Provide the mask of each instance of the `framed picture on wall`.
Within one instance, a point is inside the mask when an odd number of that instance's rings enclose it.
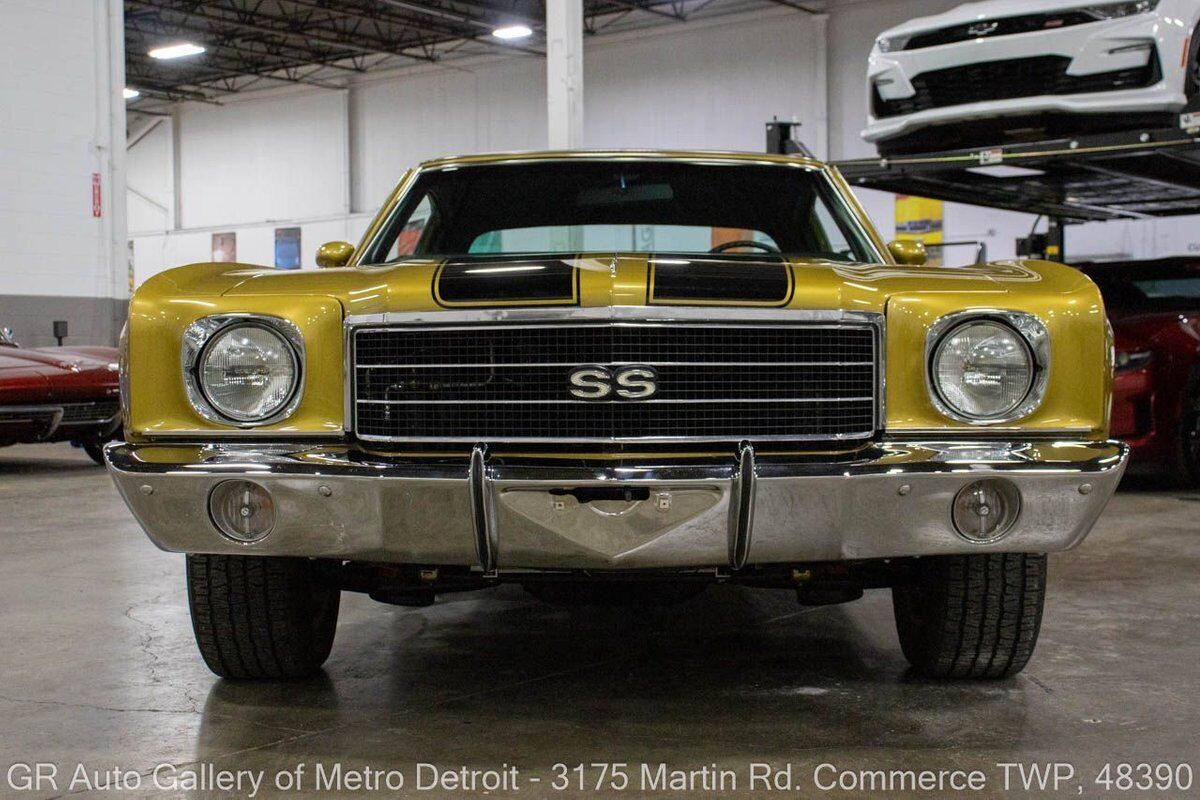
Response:
[[[274,264],[276,268],[293,270],[301,268],[301,228],[297,227],[275,228],[275,252]]]
[[[212,261],[226,263],[237,261],[237,255],[236,232],[221,232],[212,234],[211,247]]]

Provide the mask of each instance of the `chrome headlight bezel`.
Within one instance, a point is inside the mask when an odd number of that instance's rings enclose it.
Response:
[[[181,362],[186,394],[192,408],[204,419],[226,426],[247,429],[273,424],[291,416],[299,406],[303,395],[305,354],[303,336],[298,327],[290,321],[277,316],[245,313],[214,315],[198,319],[189,325],[182,338]],[[281,337],[287,346],[293,363],[295,377],[288,400],[277,410],[268,416],[251,420],[233,418],[219,411],[209,400],[200,380],[200,368],[209,345],[219,335],[233,328],[243,326],[264,328]]]
[[[926,337],[925,360],[925,372],[927,392],[932,404],[938,412],[947,418],[977,426],[990,426],[1013,422],[1027,417],[1040,407],[1047,390],[1050,362],[1050,337],[1044,324],[1034,315],[1023,312],[987,309],[963,311],[941,317],[930,328]],[[1010,329],[1024,345],[1030,358],[1032,372],[1030,385],[1023,399],[1007,412],[995,416],[979,417],[963,413],[945,399],[935,373],[935,360],[942,344],[955,332],[964,326],[982,322],[990,322]]]

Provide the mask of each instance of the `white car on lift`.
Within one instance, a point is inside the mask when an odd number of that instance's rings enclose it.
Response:
[[[871,53],[868,67],[869,123],[862,135],[885,155],[988,144],[1040,137],[1125,129],[1173,122],[1171,116],[1185,109],[1200,88],[1199,49],[1200,0],[1136,0],[1090,3],[1073,0],[985,0],[963,4],[942,14],[915,19],[881,33]]]

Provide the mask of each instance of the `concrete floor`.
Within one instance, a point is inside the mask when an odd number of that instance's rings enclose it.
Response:
[[[851,769],[981,769],[987,788],[971,796],[997,796],[1003,787],[1002,761],[1070,762],[1080,776],[1057,794],[1100,796],[1092,779],[1106,761],[1189,762],[1199,772],[1200,672],[1200,495],[1127,489],[1118,494],[1087,543],[1073,553],[1052,557],[1050,593],[1039,650],[1021,677],[1001,683],[936,684],[910,676],[898,647],[886,590],[847,606],[803,610],[788,592],[719,588],[676,608],[646,611],[572,611],[541,605],[515,587],[449,597],[429,609],[399,609],[346,594],[335,648],[324,677],[303,684],[225,684],[208,673],[194,648],[185,602],[182,557],[157,551],[141,534],[104,473],[79,451],[58,445],[0,450],[0,797],[181,796],[156,789],[151,771],[164,764],[268,771],[260,797],[281,794],[269,787],[277,772],[306,763],[305,787],[312,792],[315,767],[398,769],[415,790],[418,761],[450,769],[519,767],[521,796],[601,796],[608,792],[551,791],[554,763],[629,762],[634,777],[622,796],[640,797],[641,763],[687,771],[714,764],[737,772],[736,795],[747,792],[751,761],[792,767],[799,796],[814,795],[812,770],[824,761]],[[10,764],[41,761],[58,765],[57,787],[19,793]],[[71,778],[79,762],[91,771],[130,770],[123,793],[91,791]],[[432,798],[483,794],[443,789],[411,793]],[[675,796],[714,796],[700,784]]]

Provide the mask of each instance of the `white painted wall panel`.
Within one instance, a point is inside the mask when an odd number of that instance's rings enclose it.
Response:
[[[102,171],[94,143],[96,136],[97,49],[95,39],[96,13],[103,5],[89,0],[49,3],[38,0],[5,0],[0,40],[0,294],[110,296],[99,221],[92,217],[91,173]]]
[[[183,105],[178,117],[180,128],[180,226],[186,228],[255,223],[267,220],[318,217],[346,212],[344,155],[346,151],[345,92],[314,90],[210,106],[195,103]]]
[[[802,121],[801,135],[818,154],[826,148],[822,131],[825,110],[823,36],[819,22],[800,13],[774,14],[731,24],[675,26],[670,34],[655,33],[624,41],[592,40],[585,55],[585,138],[588,147],[630,147],[762,150],[765,139],[764,124],[774,116]]]
[[[142,127],[135,128],[136,143],[127,151],[127,202],[128,230],[134,235],[147,232],[166,231],[173,228],[174,172],[172,157],[172,120],[155,120],[149,132],[142,135]]]
[[[354,208],[362,211],[376,208],[386,198],[403,172],[421,161],[440,156],[494,151],[539,149],[546,147],[545,77],[543,60],[531,56],[446,69],[438,68],[407,73],[385,82],[372,83],[355,90],[352,104]]]

